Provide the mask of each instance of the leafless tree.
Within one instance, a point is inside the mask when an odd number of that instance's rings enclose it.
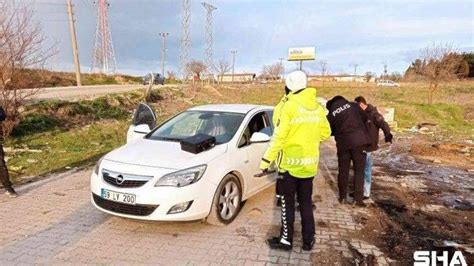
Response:
[[[186,65],[186,69],[188,73],[192,73],[193,77],[193,82],[194,84],[194,80],[201,80],[201,74],[207,70],[207,67],[205,63],[201,61],[196,60],[192,60]]]
[[[223,76],[225,73],[231,70],[231,63],[223,58],[216,63],[215,68],[218,74],[218,81],[219,83],[222,82]]]
[[[4,109],[7,115],[7,119],[2,123],[3,127],[2,132],[4,136],[9,136],[13,129],[20,121],[22,108],[27,100],[32,96],[38,93],[39,88],[45,79],[44,67],[46,63],[55,53],[55,45],[44,49],[45,39],[42,33],[42,28],[37,22],[33,20],[33,11],[25,5],[14,1],[0,0],[0,42],[0,103]],[[36,73],[36,80],[32,81],[30,75],[32,68]]]
[[[261,76],[265,78],[266,79],[277,80],[280,78],[284,71],[284,67],[282,63],[277,63],[270,65],[266,66],[268,65],[263,66],[262,72]]]
[[[421,58],[422,64],[414,71],[419,75],[425,77],[429,83],[429,87],[428,89],[429,95],[428,99],[429,103],[433,103],[434,94],[438,89],[440,83],[452,80],[457,78],[459,74],[459,67],[462,61],[462,56],[456,52],[450,44],[434,44],[426,47],[421,51]]]
[[[375,74],[369,71],[367,71],[364,76],[365,81],[368,83],[375,77]]]
[[[169,80],[176,80],[176,73],[173,71],[167,71],[167,76]]]

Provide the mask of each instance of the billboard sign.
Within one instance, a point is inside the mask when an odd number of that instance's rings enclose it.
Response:
[[[295,48],[289,48],[288,53],[288,61],[296,61],[311,60],[315,60],[315,47],[299,47]]]

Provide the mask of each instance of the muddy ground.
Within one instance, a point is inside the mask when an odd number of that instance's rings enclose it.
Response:
[[[365,240],[377,246],[392,259],[404,265],[413,263],[413,252],[419,250],[453,251],[461,250],[469,266],[474,264],[474,173],[470,170],[474,168],[470,152],[473,147],[468,143],[430,143],[425,137],[401,135],[396,140],[392,146],[384,146],[374,154],[374,180],[370,204],[370,215],[361,215],[358,219],[360,224],[364,225],[364,229],[360,235],[354,236]]]

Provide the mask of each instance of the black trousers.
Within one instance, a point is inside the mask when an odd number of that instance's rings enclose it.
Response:
[[[280,236],[282,240],[292,243],[294,232],[295,208],[295,194],[300,207],[300,210],[302,229],[303,242],[308,243],[314,239],[315,229],[315,225],[312,204],[313,178],[297,178],[292,176],[287,172],[277,179],[277,195],[281,200],[281,225]]]
[[[4,188],[11,188],[12,186],[11,182],[10,181],[9,175],[4,158],[5,154],[4,153],[3,146],[4,145],[0,144],[0,181],[2,184]]]
[[[349,171],[350,171],[351,162],[353,163],[354,175],[354,201],[361,203],[363,200],[364,176],[364,171],[365,167],[367,154],[366,151],[366,146],[360,146],[355,148],[347,150],[338,150],[337,154],[338,158],[338,165],[339,171],[338,175],[338,179],[339,199],[346,199],[348,190]]]

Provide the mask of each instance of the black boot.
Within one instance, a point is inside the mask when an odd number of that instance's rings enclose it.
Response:
[[[290,241],[290,244],[286,244],[281,242],[281,238],[279,237],[274,237],[266,240],[266,242],[270,249],[277,249],[286,251],[290,251],[292,249],[292,245]]]
[[[310,251],[312,250],[315,243],[315,239],[313,238],[311,241],[307,242],[303,242],[303,246],[302,249],[306,251]]]
[[[10,188],[6,188],[6,192],[5,194],[11,198],[16,198],[18,195],[12,187],[8,187]]]
[[[338,199],[340,204],[346,204],[347,202],[345,198],[340,198]]]

